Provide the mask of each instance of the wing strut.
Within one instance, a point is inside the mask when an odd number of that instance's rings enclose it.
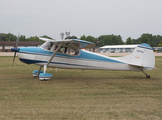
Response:
[[[61,42],[54,53],[53,54],[49,60],[45,66],[44,64],[44,74],[46,71],[46,69],[56,54],[61,47],[61,46],[63,42]]]

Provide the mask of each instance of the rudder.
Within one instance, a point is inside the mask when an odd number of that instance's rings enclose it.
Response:
[[[142,68],[142,70],[151,70],[156,67],[154,67],[155,65],[155,58],[154,53],[150,45],[146,44],[147,43],[143,43],[139,45],[138,45],[130,55],[122,57],[117,58],[121,60],[124,62],[125,62],[130,65],[135,66]]]
[[[150,70],[154,68],[155,64],[155,58],[154,53],[150,45],[146,44],[147,43],[143,43],[141,44],[135,48],[132,54],[131,53],[130,65],[134,65],[143,67],[144,70]]]

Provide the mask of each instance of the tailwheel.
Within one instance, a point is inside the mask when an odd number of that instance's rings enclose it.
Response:
[[[150,78],[150,75],[146,74],[143,70],[142,68],[141,70],[146,76],[146,78]]]
[[[146,78],[150,78],[150,75],[146,75]]]

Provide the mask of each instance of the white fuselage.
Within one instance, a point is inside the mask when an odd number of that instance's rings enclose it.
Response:
[[[76,69],[91,69],[110,70],[117,70],[134,71],[141,71],[138,67],[129,65],[124,61],[117,59],[117,57],[113,58],[111,57],[105,56],[87,51],[83,50],[80,50],[80,54],[78,55],[72,55],[60,53],[57,53],[48,66],[49,67],[61,68]],[[40,47],[33,47],[27,48],[23,47],[25,48],[20,48],[20,51],[18,52],[18,56],[20,60],[21,61],[28,64],[35,64],[41,66],[42,66],[48,63],[47,62],[51,57],[53,53],[53,52],[45,50]]]

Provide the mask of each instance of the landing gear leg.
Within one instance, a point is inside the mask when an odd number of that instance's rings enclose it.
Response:
[[[146,74],[143,70],[142,68],[141,70],[146,76],[146,78],[150,78],[150,75]]]
[[[37,77],[39,77],[40,72],[43,66],[40,66],[39,70],[38,71]]]

